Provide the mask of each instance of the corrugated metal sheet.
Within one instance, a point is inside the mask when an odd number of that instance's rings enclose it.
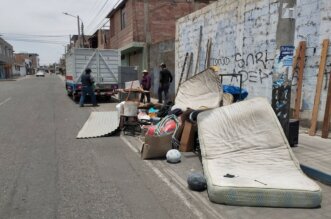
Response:
[[[91,112],[90,116],[82,128],[79,132],[77,136],[77,138],[92,138],[105,136],[110,134],[114,132],[119,126],[119,121],[118,112],[116,111],[112,111],[110,112]]]

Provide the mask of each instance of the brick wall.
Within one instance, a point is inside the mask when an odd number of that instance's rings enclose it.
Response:
[[[28,54],[15,54],[15,63],[24,64],[25,64],[25,59],[29,59],[29,58]]]
[[[317,76],[319,68],[320,58],[322,47],[322,43],[323,39],[331,39],[331,0],[297,0],[296,15],[296,22],[295,43],[296,47],[300,41],[306,41],[307,45],[306,58],[306,63],[304,71],[304,77],[302,94],[303,98],[302,97],[301,118],[310,120],[313,106],[316,88]],[[328,52],[327,63],[320,102],[318,117],[318,121],[323,121],[326,101],[327,89],[327,83],[330,77],[331,65],[331,47],[329,47]],[[294,88],[291,92],[295,92]]]
[[[121,29],[121,10],[117,10],[114,14],[110,19],[111,24],[109,25],[113,26],[111,30],[112,31],[113,31],[110,35],[110,47],[113,49],[117,49],[122,47],[128,44],[129,43],[133,42],[133,29],[132,16],[133,18],[132,11],[132,0],[128,0],[125,5],[126,15],[126,27],[123,29]]]
[[[149,0],[146,7],[143,0],[128,0],[125,5],[127,16],[127,27],[121,31],[121,10],[119,9],[116,11],[111,19],[111,25],[114,25],[111,30],[112,31],[110,40],[111,48],[119,48],[131,42],[146,42],[146,32],[150,34],[150,43],[157,43],[175,38],[176,26],[176,21],[177,19],[190,13],[207,5],[209,1],[203,1],[193,4],[184,0],[174,2],[167,0]],[[145,27],[145,20],[147,24]]]
[[[239,73],[243,74],[244,87],[249,91],[249,97],[264,96],[271,100],[272,76],[272,69],[276,52],[276,35],[279,13],[278,14],[279,4],[277,0],[221,0],[178,20],[177,24],[176,43],[176,63],[175,67],[176,75],[176,84],[178,84],[179,74],[182,68],[186,52],[193,53],[193,61],[191,69],[195,69],[197,59],[198,61],[198,72],[205,68],[206,46],[209,37],[212,41],[211,60],[211,65],[216,65],[220,67],[222,73]],[[200,55],[197,58],[200,27],[202,25],[203,31]],[[227,78],[223,81],[227,84],[238,84],[236,78]]]

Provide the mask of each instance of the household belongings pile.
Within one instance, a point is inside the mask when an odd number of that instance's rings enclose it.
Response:
[[[173,148],[177,148],[181,151],[193,151],[194,139],[197,128],[204,173],[206,179],[209,198],[213,202],[232,205],[283,207],[295,207],[310,208],[319,206],[321,202],[321,190],[318,185],[304,175],[301,170],[298,162],[294,156],[276,116],[269,103],[264,98],[257,98],[232,104],[234,98],[231,94],[224,93],[218,77],[214,71],[207,69],[181,84],[173,106],[167,105],[161,109],[151,108],[147,111],[139,111],[137,120],[150,122],[145,128],[145,140],[141,152],[142,159],[155,158],[162,158],[166,156],[167,152]],[[202,190],[204,185],[202,176],[190,176],[188,180],[189,188]]]
[[[145,136],[145,142],[142,148],[142,159],[155,158],[160,158],[165,157],[167,151],[173,148],[178,149],[181,151],[193,151],[194,140],[196,129],[196,125],[189,121],[189,117],[190,113],[196,110],[207,109],[211,109],[220,106],[223,97],[220,85],[220,80],[217,74],[212,69],[208,69],[192,77],[180,85],[175,101],[175,105],[168,104],[162,107],[156,114],[157,117],[165,117],[155,126],[151,126],[147,127],[147,132]],[[143,118],[144,114],[142,113],[137,116]],[[159,131],[164,129],[166,131]],[[150,111],[148,115],[151,115]]]
[[[322,197],[321,190],[319,186],[305,175],[300,168],[299,163],[295,157],[290,147],[280,124],[273,110],[268,102],[263,98],[255,98],[250,100],[203,112],[198,115],[198,128],[203,168],[207,183],[209,197],[212,202],[232,205],[309,208],[320,206]]]

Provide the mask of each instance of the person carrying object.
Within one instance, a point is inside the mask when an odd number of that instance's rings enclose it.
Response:
[[[143,70],[143,76],[141,82],[141,86],[144,92],[141,93],[141,95],[140,102],[144,102],[145,95],[147,98],[147,103],[150,103],[150,94],[151,82],[151,78],[147,70]]]
[[[172,81],[173,80],[171,72],[166,68],[166,64],[162,63],[160,66],[161,69],[160,74],[160,82],[158,90],[158,103],[162,103],[162,93],[164,93],[164,98],[165,105],[168,101],[168,95],[170,84]]]
[[[98,104],[96,102],[96,98],[94,93],[94,89],[93,84],[94,86],[94,79],[92,75],[91,77],[91,69],[86,67],[84,75],[83,73],[81,77],[82,88],[80,100],[79,104],[82,108],[84,105],[85,98],[87,94],[91,97],[92,102],[93,106],[98,106]]]

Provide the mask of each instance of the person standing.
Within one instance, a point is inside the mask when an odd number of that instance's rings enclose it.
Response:
[[[158,103],[162,103],[162,94],[164,91],[164,103],[167,104],[168,100],[168,95],[170,84],[171,83],[173,79],[170,71],[166,68],[166,64],[162,63],[160,66],[161,69],[160,74],[160,82],[158,90]]]
[[[151,76],[150,78],[149,74],[147,70],[144,70],[143,72],[143,76],[141,82],[142,89],[145,91],[141,93],[140,103],[141,102],[143,102],[145,97],[146,94],[147,99],[147,103],[150,103],[150,96],[151,80]]]
[[[86,67],[84,75],[83,73],[81,77],[82,88],[80,100],[79,105],[80,103],[80,107],[83,107],[84,105],[85,98],[87,94],[91,97],[92,102],[93,106],[98,106],[98,104],[96,102],[96,97],[95,97],[93,85],[94,85],[94,80],[92,76],[91,75],[91,69]]]

